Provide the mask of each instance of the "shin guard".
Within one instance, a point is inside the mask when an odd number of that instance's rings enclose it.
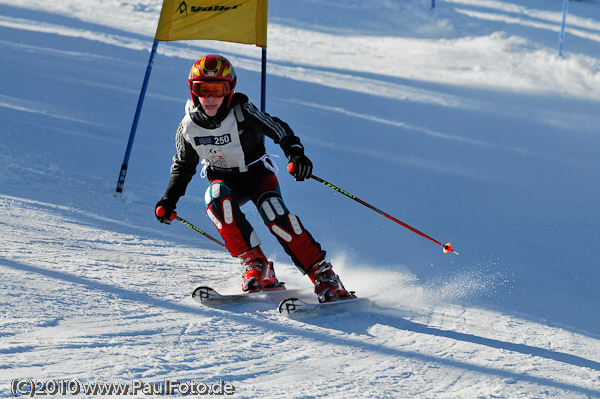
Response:
[[[236,257],[259,245],[260,241],[256,233],[237,204],[232,198],[230,189],[219,180],[214,180],[206,191],[205,196],[206,209],[209,217],[213,222],[218,230],[232,256]]]
[[[320,244],[314,240],[310,233],[304,229],[302,224],[297,216],[290,213],[286,207],[281,197],[277,195],[273,195],[263,200],[258,206],[261,215],[265,223],[295,264],[303,273],[307,273],[312,266],[325,258],[325,251],[322,250]]]

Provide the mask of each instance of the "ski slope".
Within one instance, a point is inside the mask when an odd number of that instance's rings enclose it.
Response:
[[[164,194],[174,149],[174,135],[189,93],[185,79],[192,63],[204,53],[221,52],[233,62],[239,77],[237,89],[260,104],[260,48],[214,41],[159,43],[122,197],[113,197],[162,2],[158,0],[51,1],[0,0],[0,306],[0,397],[12,397],[17,380],[93,383],[168,384],[233,387],[233,397],[522,398],[600,398],[600,234],[598,150],[600,146],[600,2],[570,1],[562,59],[556,54],[563,2],[468,0],[425,1],[269,1],[267,111],[286,120],[301,138],[315,167],[314,173],[444,243],[450,241],[461,255],[445,255],[437,246],[314,181],[296,182],[284,170],[283,153],[270,142],[267,151],[281,155],[279,178],[287,205],[322,244],[346,287],[374,302],[370,310],[298,320],[278,316],[275,302],[243,303],[225,307],[202,307],[189,296],[196,286],[206,283],[226,293],[240,289],[241,265],[216,245],[180,223],[161,225],[153,216],[154,203]],[[311,283],[294,268],[251,206],[243,209],[261,237],[264,251],[275,262],[278,278],[311,299]],[[196,175],[176,211],[210,234],[219,235],[204,212],[205,181]],[[103,397],[102,391],[86,394],[82,388],[78,397]],[[154,397],[138,389],[136,397]]]

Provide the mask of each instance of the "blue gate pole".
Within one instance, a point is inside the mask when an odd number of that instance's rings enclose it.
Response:
[[[266,71],[267,53],[267,49],[265,45],[263,48],[262,46],[262,54],[261,77],[261,112],[265,112],[266,98]]]
[[[568,8],[568,4],[569,0],[563,0],[563,14],[562,19],[559,36],[558,49],[558,53],[562,58],[562,52],[564,36],[564,33],[566,18]]]
[[[130,156],[137,127],[143,103],[149,79],[154,59],[159,40],[154,40],[148,63],[142,87],[138,101],[133,123],[131,129],[127,146],[119,176],[116,190],[114,194],[115,197],[121,197],[122,195],[123,187],[126,175]]]
[[[435,7],[435,0],[432,0],[431,5],[431,9],[434,9]]]

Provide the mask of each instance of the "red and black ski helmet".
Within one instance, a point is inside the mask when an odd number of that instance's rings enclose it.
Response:
[[[195,106],[199,105],[198,96],[194,94],[193,89],[194,82],[209,82],[214,81],[227,83],[229,87],[229,91],[225,99],[227,102],[231,97],[235,88],[237,80],[237,76],[233,67],[228,59],[220,55],[214,54],[210,54],[204,56],[196,61],[190,70],[188,78],[188,86],[190,90],[190,95]]]

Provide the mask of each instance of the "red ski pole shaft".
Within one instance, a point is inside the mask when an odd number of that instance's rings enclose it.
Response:
[[[185,225],[191,228],[205,237],[209,239],[220,246],[226,250],[228,250],[228,249],[225,244],[221,242],[207,233],[202,230],[184,219],[176,215],[175,219],[179,221]]]
[[[452,249],[452,244],[450,243],[444,244],[413,227],[405,223],[383,211],[366,202],[342,189],[334,185],[329,182],[314,175],[312,175],[311,178],[338,192],[355,201],[359,203],[406,228],[415,233],[429,240],[443,248],[444,253],[452,252],[459,256],[459,253]]]

